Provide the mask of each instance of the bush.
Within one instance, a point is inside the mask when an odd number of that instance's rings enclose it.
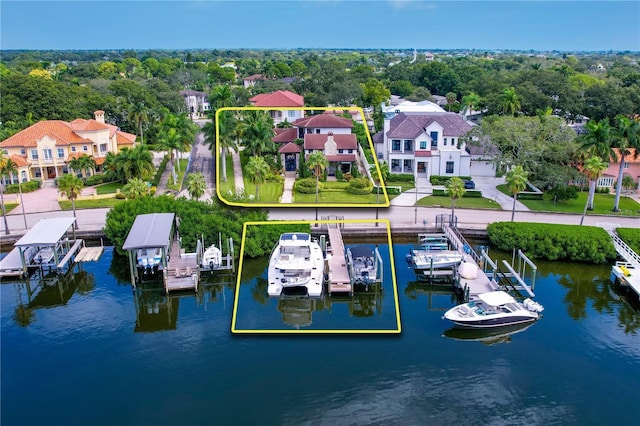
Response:
[[[415,182],[415,178],[413,174],[389,174],[389,176],[386,180],[386,182],[391,183],[400,183],[409,182],[413,183]]]
[[[265,179],[268,181],[282,183],[284,183],[284,177],[280,176],[282,175],[276,174],[275,173],[270,175]]]
[[[354,179],[356,178],[360,178],[361,174],[359,170],[357,165],[353,165],[351,168],[351,175]]]
[[[483,196],[482,195],[481,191],[477,190],[466,190],[462,197],[465,198],[480,198]],[[449,196],[448,191],[447,189],[434,188],[432,194],[434,196]]]
[[[338,167],[336,169],[335,176],[338,181],[343,181],[344,179],[344,174],[341,169],[342,168]]]
[[[430,178],[430,183],[433,185],[446,185],[450,179],[455,176],[449,176],[431,175]],[[469,176],[459,176],[460,179],[464,181],[465,180],[471,180],[473,179]]]
[[[616,231],[619,237],[633,250],[637,253],[640,253],[640,229],[636,228],[617,228]]]
[[[543,200],[544,193],[540,192],[539,193],[535,192],[521,192],[517,194],[517,199],[530,200]]]
[[[515,249],[520,249],[532,258],[539,258],[551,260],[565,260],[596,263],[604,263],[614,260],[617,254],[610,237],[603,228],[586,226],[517,222],[496,222],[488,225],[487,230],[491,243],[495,245],[501,250],[508,251]]]
[[[549,194],[557,201],[563,201],[571,199],[577,199],[578,197],[579,188],[575,186],[558,185],[546,192]]]
[[[17,184],[10,184],[6,185],[5,193],[10,194],[20,193],[20,189],[23,193],[28,192],[33,192],[41,187],[42,182],[38,180],[33,180],[26,182],[19,185]]]
[[[158,186],[163,173],[164,173],[167,164],[169,160],[169,156],[165,155],[161,162],[155,175],[152,181],[152,186]]]
[[[294,184],[294,191],[296,192],[308,194],[315,194],[316,190],[316,178],[305,178],[303,179],[298,179]],[[322,182],[318,182],[318,191],[322,193],[323,184]]]
[[[347,186],[346,191],[352,194],[362,195],[369,194],[373,191],[373,183],[369,179],[365,178],[355,178],[355,177],[349,181],[349,185]]]
[[[107,176],[103,174],[95,174],[97,175],[90,176],[85,179],[85,185],[88,186],[94,186],[100,184],[101,184],[107,181]]]
[[[115,198],[118,199],[125,199],[127,198],[125,194],[122,192],[118,192],[115,194]]]

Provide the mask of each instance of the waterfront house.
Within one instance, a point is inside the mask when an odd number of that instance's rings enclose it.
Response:
[[[93,158],[96,164],[96,171],[100,172],[106,156],[110,152],[116,154],[125,147],[130,148],[135,145],[136,135],[130,133],[122,132],[117,126],[105,123],[105,111],[97,110],[94,114],[94,119],[83,119],[79,118],[71,122],[67,122],[60,120],[47,120],[36,123],[1,142],[0,147],[17,165],[17,176],[11,176],[10,183],[18,183],[18,177],[22,183],[35,179],[41,180],[45,183],[69,172],[68,164],[73,158],[83,155],[87,155]]]

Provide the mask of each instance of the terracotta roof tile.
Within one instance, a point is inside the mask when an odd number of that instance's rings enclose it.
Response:
[[[272,139],[273,142],[278,143],[285,143],[292,142],[298,138],[298,129],[294,128],[281,129],[277,128],[273,130],[275,130],[276,135]]]
[[[262,107],[304,107],[304,97],[289,91],[277,91],[269,94],[264,94],[256,95],[248,100],[255,106]]]
[[[109,124],[97,122],[96,120],[92,119],[87,120],[83,119],[76,119],[69,123],[71,127],[74,131],[97,131],[111,128]]]
[[[301,147],[296,144],[289,142],[282,146],[278,151],[278,153],[299,153],[302,151]]]
[[[305,134],[304,141],[304,149],[323,149],[328,138],[329,134]],[[355,134],[334,134],[333,138],[338,149],[357,149],[357,140]]]
[[[69,123],[58,120],[49,120],[36,123],[1,142],[0,146],[4,148],[15,147],[33,147],[37,146],[37,141],[47,135],[56,140],[58,145],[65,145],[92,142],[88,139],[82,137],[75,133]]]
[[[326,159],[330,162],[352,162],[356,161],[355,154],[338,154],[336,155],[328,155]]]
[[[26,166],[30,164],[30,162],[22,156],[14,154],[9,157],[12,161],[18,168]]]
[[[353,128],[354,126],[351,119],[336,116],[335,114],[318,114],[295,120],[292,124],[297,127],[302,128]]]
[[[132,145],[134,144],[136,139],[136,135],[134,134],[124,132],[120,131],[116,131],[116,139],[117,145]]]

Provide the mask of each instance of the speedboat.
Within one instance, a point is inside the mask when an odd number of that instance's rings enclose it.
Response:
[[[458,251],[450,250],[435,250],[413,249],[410,253],[406,255],[406,260],[410,267],[414,269],[415,272],[427,271],[433,269],[451,268],[460,264],[464,259],[464,255]]]
[[[221,266],[222,256],[221,250],[213,244],[207,248],[204,252],[201,264],[202,267],[207,268],[207,267],[211,270],[217,269]]]
[[[277,244],[271,255],[268,268],[268,296],[280,296],[284,290],[305,288],[308,296],[319,296],[323,293],[324,261],[323,253],[318,242],[307,233],[282,233]]]
[[[377,269],[376,254],[370,246],[362,245],[347,249],[347,260],[352,270],[352,276],[355,283],[361,283],[368,284],[376,281],[378,273]]]
[[[540,313],[543,309],[542,305],[529,299],[525,304],[517,301],[510,295],[503,291],[493,291],[477,295],[478,300],[472,300],[467,303],[461,304],[450,309],[445,313],[443,318],[447,319],[462,327],[481,328],[489,328],[509,326],[534,322],[540,317]]]
[[[162,259],[161,248],[142,248],[137,250],[137,263],[138,267],[142,268],[146,271],[151,271],[157,269]]]

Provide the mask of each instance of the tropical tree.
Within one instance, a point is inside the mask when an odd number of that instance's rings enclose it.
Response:
[[[139,178],[143,180],[147,180],[152,177],[155,171],[155,167],[153,163],[153,157],[146,145],[138,145],[133,148],[125,148],[116,156],[117,172],[122,182],[126,182],[132,178]]]
[[[222,157],[218,163],[221,169],[223,182],[227,182],[226,165],[226,156],[229,149],[237,150],[237,137],[238,133],[237,128],[238,123],[232,111],[222,111],[217,114],[218,124],[218,129],[216,130],[215,122],[208,122],[204,125],[202,130],[205,137],[205,141],[208,145],[210,151],[217,157]],[[216,152],[216,137],[221,153]]]
[[[175,151],[180,148],[181,142],[181,137],[175,128],[170,128],[161,135],[160,144],[169,154],[170,156],[171,169],[173,182],[175,184],[177,180],[176,171],[176,160]]]
[[[132,105],[129,112],[128,117],[129,121],[133,122],[138,129],[140,133],[141,139],[141,143],[144,144],[144,139],[143,132],[144,124],[149,121],[150,117],[150,112],[148,108],[141,101]]]
[[[118,171],[118,164],[117,155],[111,151],[109,151],[106,156],[104,161],[103,166],[104,173],[109,180],[119,180]]]
[[[451,178],[446,185],[447,191],[451,200],[452,211],[451,220],[454,221],[455,215],[455,201],[460,198],[464,195],[466,191],[464,185],[464,183],[462,179],[456,176]]]
[[[472,113],[473,109],[479,105],[481,101],[481,97],[479,95],[472,91],[467,95],[462,98],[462,102],[464,109],[464,111],[468,113],[469,115]]]
[[[313,170],[316,178],[316,203],[318,203],[319,183],[319,177],[329,165],[329,163],[325,155],[322,151],[316,151],[311,153],[307,159],[307,167],[311,170]]]
[[[86,154],[84,154],[69,161],[68,166],[75,171],[81,173],[83,177],[90,176],[94,174],[96,163],[93,157]]]
[[[271,171],[269,166],[263,158],[258,156],[255,156],[250,158],[245,168],[244,172],[255,185],[256,199],[260,199],[259,192],[259,185],[265,181]]]
[[[617,160],[616,154],[611,145],[611,129],[607,119],[603,119],[599,121],[593,120],[588,121],[585,127],[586,133],[580,136],[579,140],[581,143],[581,149],[588,154],[599,157],[603,160],[608,162]]]
[[[178,155],[180,155],[179,153],[189,151],[194,142],[196,134],[198,133],[200,129],[198,125],[188,118],[186,114],[181,114],[177,116],[176,115],[175,128],[179,136],[178,150]],[[178,161],[177,167],[180,172],[180,165]]]
[[[229,85],[219,85],[214,87],[211,93],[208,98],[211,106],[211,114],[215,114],[216,111],[220,108],[233,106],[235,101],[233,93],[231,90]]]
[[[449,112],[451,111],[451,107],[457,100],[457,94],[454,92],[448,92],[447,94],[446,92],[446,97],[448,110]]]
[[[502,106],[502,112],[509,115],[513,116],[520,110],[521,106],[519,98],[514,88],[510,87],[504,89],[500,95],[500,99]]]
[[[512,214],[511,221],[514,221],[516,201],[517,199],[517,194],[522,191],[527,187],[527,179],[528,173],[524,170],[522,166],[518,165],[508,171],[505,177],[506,183],[509,190],[513,197],[513,201]]]
[[[13,162],[9,157],[5,157],[4,150],[0,149],[0,175],[4,181],[6,176],[8,176],[11,170],[15,168]],[[5,234],[9,236],[10,232],[8,225],[7,217],[3,194],[4,190],[0,190],[0,204],[5,227]]]
[[[594,200],[597,181],[608,167],[608,163],[604,161],[596,155],[590,157],[585,161],[583,169],[589,180],[590,187],[589,190],[589,194],[585,205],[580,223],[582,226],[587,209],[594,209]]]
[[[619,167],[613,211],[617,212],[619,209],[619,203],[621,194],[624,169],[626,157],[633,153],[634,158],[638,157],[640,149],[640,116],[635,116],[633,119],[620,115],[616,117],[616,126],[614,131],[615,135],[612,145],[617,151],[616,160],[619,158]]]
[[[73,214],[76,219],[74,223],[74,229],[78,229],[77,217],[76,215],[75,200],[80,194],[84,185],[83,180],[72,174],[66,174],[58,179],[58,191],[65,196],[71,201],[72,205]]]
[[[206,183],[205,176],[201,173],[192,173],[187,176],[186,186],[189,194],[192,199],[198,199],[205,193],[206,189]]]
[[[242,120],[238,125],[238,132],[246,149],[254,156],[260,156],[263,152],[273,150],[273,144],[272,139],[275,134],[273,127],[273,121],[266,111],[256,110],[250,110],[243,113]]]
[[[123,193],[129,198],[139,198],[149,194],[149,187],[147,182],[137,177],[133,177],[128,180],[126,185],[123,188]]]

